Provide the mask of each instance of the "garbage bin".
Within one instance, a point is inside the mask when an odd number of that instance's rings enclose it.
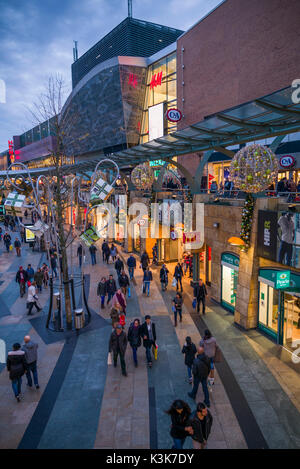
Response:
[[[77,308],[74,312],[75,316],[75,329],[80,329],[84,327],[84,313],[82,308],[78,309]]]

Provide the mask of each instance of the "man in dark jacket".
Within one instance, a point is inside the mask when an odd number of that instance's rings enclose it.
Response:
[[[12,386],[14,394],[19,403],[21,399],[21,393],[22,377],[26,371],[26,367],[25,352],[21,350],[21,346],[18,342],[13,345],[13,351],[8,352],[7,361],[7,369],[9,372],[9,377],[12,382]]]
[[[209,393],[207,385],[207,379],[210,372],[211,366],[210,359],[206,356],[204,352],[204,348],[198,345],[197,350],[198,354],[193,363],[192,371],[194,383],[192,391],[187,394],[193,399],[197,398],[196,397],[199,385],[201,382],[204,395],[204,402],[209,408],[210,406]]]
[[[142,254],[141,259],[141,264],[144,271],[145,271],[149,264],[150,260],[148,255],[145,250],[145,252]]]
[[[17,257],[21,257],[21,243],[19,239],[17,238],[16,237],[14,244],[14,246],[16,250]]]
[[[114,279],[113,280],[113,275],[109,275],[109,278],[106,283],[106,289],[108,297],[107,301],[107,305],[108,304],[114,295],[117,290],[116,283]]]
[[[128,330],[128,340],[132,349],[133,353],[133,358],[135,366],[136,368],[138,365],[137,354],[137,350],[141,345],[140,325],[140,321],[139,319],[135,319],[130,325],[130,326]]]
[[[122,260],[118,257],[115,263],[115,269],[117,272],[118,278],[120,275],[122,270],[124,270],[124,264]]]
[[[191,434],[194,449],[205,449],[209,435],[210,434],[213,420],[213,418],[211,414],[207,408],[204,403],[198,403],[196,410],[190,417],[189,424],[193,430],[192,436]]]
[[[152,346],[156,346],[156,331],[155,324],[151,321],[151,317],[150,315],[146,315],[145,317],[145,321],[142,325],[140,329],[140,333],[142,338],[143,338],[143,346],[145,347],[146,351],[146,356],[149,368],[150,367],[152,366],[151,350]]]
[[[28,276],[28,280],[32,282],[34,278],[34,273],[35,273],[33,268],[32,268],[31,264],[28,264],[27,270],[26,271]]]
[[[134,270],[136,267],[136,261],[135,257],[131,254],[127,261],[128,270],[129,272],[130,280],[132,280],[134,276]]]
[[[123,269],[119,277],[118,282],[119,280],[119,285],[125,297],[126,297],[127,291],[128,286],[129,288],[129,279],[127,275]]]
[[[56,279],[58,275],[57,272],[57,262],[56,258],[54,254],[51,254],[50,261],[50,263],[52,271],[52,277],[54,272],[55,277]]]
[[[102,244],[102,258],[104,263],[106,255],[107,248],[109,248],[109,247],[106,241],[104,240]]]
[[[125,358],[125,354],[127,346],[127,337],[125,332],[120,324],[118,324],[115,329],[112,333],[110,338],[109,347],[109,353],[113,352],[113,357],[114,367],[118,366],[117,365],[117,360],[119,354],[120,358],[122,373],[125,376],[127,376]]]
[[[96,253],[97,249],[95,245],[91,245],[89,248],[89,253],[90,251],[92,265],[95,265],[96,263]]]
[[[6,232],[3,237],[3,241],[6,247],[7,252],[9,252],[9,250],[11,243],[11,236]]]
[[[145,270],[144,269],[143,286],[143,293],[147,293],[148,298],[149,297],[150,291],[150,282],[153,280],[152,273],[147,266]]]
[[[169,271],[166,266],[167,265],[163,264],[160,270],[160,280],[162,288],[162,291],[165,291],[167,287],[168,283],[168,275]]]
[[[182,284],[183,270],[179,262],[178,263],[175,268],[174,275],[175,278],[177,282],[176,286],[176,290],[180,289],[179,288],[179,284],[180,282],[181,292],[183,291]]]
[[[20,266],[18,271],[16,275],[16,282],[19,283],[20,289],[20,296],[23,297],[25,293],[26,287],[26,283],[28,280],[28,276],[26,271],[24,271],[22,266]]]
[[[199,314],[200,308],[200,303],[202,303],[202,314],[205,314],[205,298],[207,294],[207,290],[205,285],[202,280],[203,279],[200,279],[197,285],[194,286],[194,299],[196,299],[197,303],[197,311]]]
[[[32,387],[32,379],[31,374],[32,372],[34,384],[38,390],[40,386],[38,382],[37,365],[38,354],[37,354],[38,344],[32,341],[29,335],[24,337],[24,343],[22,349],[25,353],[26,366],[27,370],[26,371],[27,383],[29,387]]]
[[[100,296],[101,300],[101,309],[104,309],[105,305],[104,306],[105,301],[105,297],[107,293],[107,282],[105,277],[102,277],[101,281],[98,284],[97,291],[97,295]]]

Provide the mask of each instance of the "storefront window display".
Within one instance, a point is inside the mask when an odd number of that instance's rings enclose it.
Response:
[[[238,256],[232,253],[223,253],[221,260],[221,303],[223,307],[234,313],[235,308],[236,304],[236,295],[238,279],[239,260]]]

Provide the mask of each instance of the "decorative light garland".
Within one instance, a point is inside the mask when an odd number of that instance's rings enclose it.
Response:
[[[251,232],[252,228],[253,215],[254,211],[255,201],[252,195],[251,194],[247,194],[246,198],[242,212],[242,218],[240,235],[241,239],[245,242],[245,246],[242,249],[247,251],[249,249],[250,245]]]

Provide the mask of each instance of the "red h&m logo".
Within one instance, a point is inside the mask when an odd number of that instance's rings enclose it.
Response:
[[[138,83],[137,76],[134,74],[129,74],[129,77],[128,84],[134,88],[136,88],[136,87]]]
[[[14,163],[15,160],[14,149],[13,141],[11,140],[8,141],[9,150],[9,154],[11,163]]]
[[[161,85],[162,83],[162,72],[160,72],[158,73],[153,75],[150,84],[150,89],[152,89],[156,87]]]

